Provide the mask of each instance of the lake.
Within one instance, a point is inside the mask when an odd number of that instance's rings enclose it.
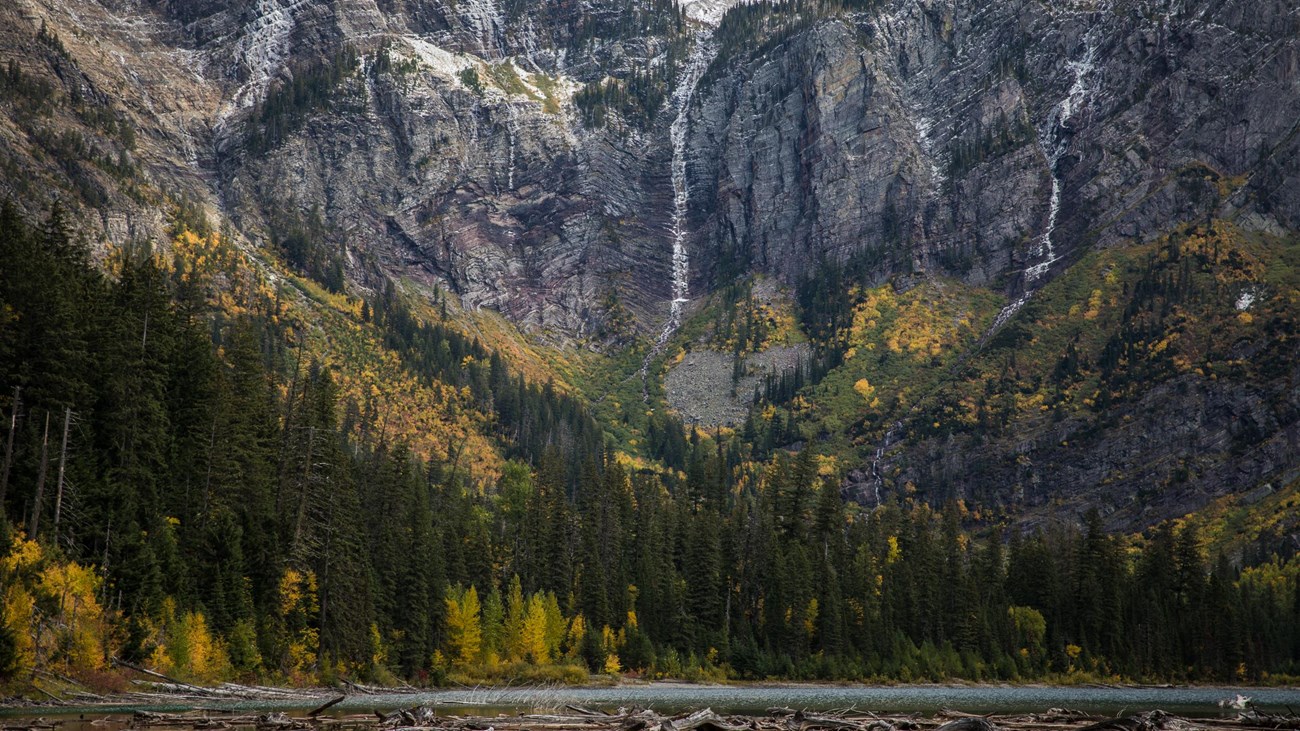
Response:
[[[567,704],[611,710],[621,706],[652,708],[663,713],[710,707],[721,713],[759,712],[777,706],[808,710],[855,709],[883,713],[921,712],[928,715],[945,708],[977,713],[1028,713],[1056,707],[1113,715],[1157,708],[1182,715],[1207,717],[1233,714],[1217,704],[1240,693],[1252,699],[1261,710],[1284,711],[1289,707],[1300,709],[1300,688],[1046,686],[1042,685],[911,685],[883,686],[794,684],[721,686],[674,683],[648,683],[603,687],[489,688],[352,696],[331,709],[331,713],[349,714],[423,705],[436,706],[440,712],[479,715],[559,708]],[[127,707],[12,709],[0,712],[5,717],[40,715],[74,721],[64,727],[74,729],[76,720],[113,717],[136,710],[175,711],[194,706],[169,704],[160,698],[160,703]],[[202,708],[226,711],[302,710],[318,704],[307,700],[302,706],[286,705],[273,701],[213,701],[202,702]]]

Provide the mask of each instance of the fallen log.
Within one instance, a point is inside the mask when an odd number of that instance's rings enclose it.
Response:
[[[202,695],[208,693],[207,689],[192,685],[170,677],[159,672],[137,665],[114,656],[110,660],[111,664],[129,669],[138,672],[147,676],[157,678],[175,686],[183,687]]]
[[[1108,719],[1084,727],[1081,731],[1157,731],[1165,726],[1173,716],[1161,710],[1154,710],[1125,717]]]
[[[341,695],[309,711],[307,715],[314,718],[335,705],[343,701],[346,697],[345,695]]]

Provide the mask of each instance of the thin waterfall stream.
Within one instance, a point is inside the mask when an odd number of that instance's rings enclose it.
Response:
[[[642,364],[643,399],[649,400],[645,385],[651,360],[660,353],[681,324],[684,305],[689,302],[689,288],[690,260],[686,245],[689,204],[689,184],[687,172],[687,138],[690,123],[689,109],[701,79],[717,53],[717,48],[712,42],[713,28],[705,27],[695,34],[693,48],[670,100],[675,114],[669,133],[672,148],[671,177],[673,192],[673,212],[669,229],[671,240],[671,273],[669,315],[655,342]]]
[[[1035,284],[1060,258],[1055,252],[1052,237],[1056,229],[1061,205],[1062,181],[1057,169],[1060,162],[1070,150],[1073,134],[1070,124],[1093,91],[1089,79],[1095,70],[1098,42],[1090,33],[1085,39],[1085,51],[1080,60],[1067,62],[1067,66],[1073,74],[1073,81],[1066,95],[1053,109],[1039,133],[1038,143],[1046,159],[1051,180],[1048,214],[1044,229],[1030,250],[1030,258],[1036,262],[1024,268],[1025,291],[1000,312],[983,338],[985,340],[1003,326],[1031,297],[1037,288]]]

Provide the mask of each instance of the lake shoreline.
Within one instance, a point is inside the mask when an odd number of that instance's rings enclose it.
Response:
[[[440,713],[426,704],[385,712],[341,714],[328,712],[334,703],[327,703],[306,713],[203,710],[174,713],[140,711],[87,718],[86,713],[74,718],[30,717],[2,725],[8,731],[126,731],[130,730],[257,731],[1257,731],[1300,728],[1300,718],[1293,711],[1267,712],[1253,708],[1224,714],[1180,715],[1157,708],[1111,714],[1056,707],[1032,712],[1005,714],[981,714],[945,709],[932,713],[878,713],[851,708],[812,711],[778,707],[754,714],[722,714],[707,708],[667,715],[651,709],[619,709],[615,712],[569,705],[546,712],[461,715]]]

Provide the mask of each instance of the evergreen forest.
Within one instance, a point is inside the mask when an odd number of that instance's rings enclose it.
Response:
[[[906,492],[871,509],[843,499],[838,469],[819,458],[814,445],[689,429],[671,417],[656,418],[631,459],[580,395],[528,375],[513,359],[458,326],[445,301],[418,307],[391,284],[357,299],[304,283],[311,296],[345,314],[346,331],[382,350],[409,390],[362,389],[315,342],[280,290],[257,275],[222,235],[179,209],[174,243],[163,253],[142,246],[93,257],[58,207],[32,222],[7,205],[0,212],[0,403],[3,468],[0,478],[0,682],[17,689],[54,671],[107,690],[123,687],[121,664],[144,666],[197,684],[236,679],[299,685],[351,681],[376,683],[589,682],[593,675],[690,679],[980,680],[1293,682],[1300,674],[1300,562],[1260,553],[1211,554],[1195,521],[1167,522],[1136,536],[1110,534],[1095,510],[1077,526],[1022,530],[957,499],[933,501]],[[277,240],[296,261],[329,262],[309,251],[318,225],[291,220]],[[449,416],[432,426],[402,420],[423,407],[414,392]],[[832,323],[841,307],[807,298],[808,317]],[[782,402],[803,385],[768,380],[765,398]],[[284,121],[267,110],[267,134]]]

